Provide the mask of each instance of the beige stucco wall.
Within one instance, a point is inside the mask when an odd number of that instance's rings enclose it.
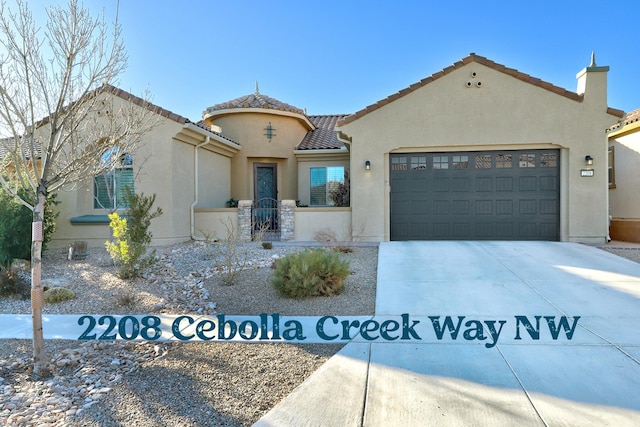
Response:
[[[153,245],[163,245],[189,240],[191,235],[191,205],[195,199],[195,173],[194,156],[195,144],[204,142],[206,137],[189,131],[178,140],[174,137],[184,130],[184,125],[165,117],[155,116],[156,123],[153,129],[145,135],[137,150],[133,154],[133,167],[135,178],[135,192],[150,196],[156,194],[155,205],[163,210],[163,214],[152,221],[150,230],[153,235]],[[51,247],[64,247],[76,240],[87,240],[90,247],[102,247],[111,234],[108,224],[92,225],[79,225],[70,223],[70,218],[85,215],[106,215],[110,211],[103,209],[93,209],[93,179],[89,179],[74,186],[68,186],[58,193],[60,215],[57,221],[56,228]],[[201,147],[198,154],[200,188],[199,206],[222,206],[229,197],[229,181],[230,159]],[[116,103],[125,101],[115,97]]]
[[[198,199],[197,208],[220,208],[225,207],[226,202],[231,198],[230,193],[230,185],[231,159],[223,157],[206,149],[200,148],[198,157],[199,165],[198,170],[199,174]]]
[[[339,241],[350,241],[358,236],[352,236],[351,221],[351,208],[346,207],[336,208],[312,208],[296,208],[295,213],[295,235],[294,239],[297,241],[312,241],[316,240],[316,233],[321,231],[331,233]]]
[[[196,209],[195,214],[196,225],[195,236],[198,239],[225,239],[230,231],[234,234],[238,229],[238,208],[219,208],[217,209]]]
[[[298,178],[297,163],[293,150],[311,128],[295,114],[273,113],[268,110],[253,109],[247,112],[232,112],[210,118],[206,122],[220,126],[224,135],[242,144],[242,150],[233,156],[231,163],[231,184],[230,197],[240,200],[245,199],[254,199],[254,181],[253,174],[255,163],[277,163],[277,183],[279,200],[289,199],[298,200]],[[275,135],[269,142],[265,129],[270,122]]]
[[[609,139],[609,146],[614,146],[615,166],[615,188],[609,189],[610,207],[610,213],[614,218],[627,219],[640,219],[640,203],[638,203],[638,185],[640,181],[640,122],[637,122],[632,125],[625,127],[622,132],[618,132]]]
[[[482,64],[471,62],[341,127],[340,131],[351,139],[351,199],[354,228],[364,225],[365,240],[378,241],[389,240],[389,153],[414,151],[497,150],[535,148],[561,148],[561,241],[603,242],[607,229],[607,169],[606,136],[604,131],[616,118],[606,113],[606,72],[592,72],[582,78],[589,77],[584,84],[588,94],[582,102],[576,101],[520,80]],[[586,154],[594,158],[595,177],[581,178],[580,173]],[[466,84],[476,72],[475,81],[483,82],[479,89],[474,83],[470,89]],[[371,170],[366,172],[363,166],[366,160],[371,161]]]

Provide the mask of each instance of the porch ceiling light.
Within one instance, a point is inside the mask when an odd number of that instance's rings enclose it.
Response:
[[[585,156],[585,164],[588,166],[592,166],[593,164],[593,159],[590,155],[586,155],[588,156]]]
[[[371,168],[371,162],[368,160],[366,160],[365,163],[365,170],[370,170]]]

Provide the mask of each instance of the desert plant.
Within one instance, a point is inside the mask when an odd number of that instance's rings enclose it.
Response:
[[[20,274],[18,270],[11,267],[7,268],[0,266],[0,297],[17,295],[27,300],[30,296],[30,284],[27,276]]]
[[[74,292],[69,289],[62,287],[51,287],[44,292],[44,301],[49,304],[61,302],[69,300],[75,298]]]
[[[224,285],[231,285],[235,284],[240,273],[245,269],[249,259],[248,249],[242,240],[241,233],[234,226],[231,220],[227,219],[226,221],[221,220],[225,228],[225,238],[216,238],[211,241],[211,236],[207,236],[207,241],[210,245],[212,249],[212,256],[217,267],[220,272],[222,281]]]
[[[322,229],[318,230],[314,233],[314,240],[331,249],[338,252],[347,253],[353,252],[353,248],[351,246],[351,236],[346,236],[342,238],[338,237],[337,233],[333,229],[327,228]]]
[[[262,242],[262,247],[265,249],[269,250],[273,248],[273,246],[272,242]]]
[[[138,195],[127,190],[125,196],[128,207],[126,218],[121,217],[117,212],[109,215],[114,242],[109,241],[105,242],[105,246],[112,259],[118,268],[118,277],[125,279],[134,278],[138,276],[141,270],[153,264],[156,260],[155,251],[147,252],[153,236],[149,230],[151,220],[161,215],[163,211],[159,208],[152,212],[152,207],[155,201],[156,195],[146,196],[142,193]]]
[[[116,296],[116,300],[115,301],[118,306],[127,307],[131,307],[135,305],[136,299],[135,292],[134,294],[133,290],[129,290],[117,294]]]
[[[268,221],[261,222],[255,222],[252,224],[253,230],[252,236],[252,240],[256,242],[263,242],[265,234],[269,231],[270,225]]]
[[[19,293],[18,283],[14,274],[8,269],[2,268],[0,266],[0,297],[12,295]]]
[[[301,298],[313,296],[329,296],[341,293],[344,288],[344,281],[349,274],[349,262],[341,259],[337,253],[320,248],[290,253],[276,261],[272,281],[273,287],[286,297]]]

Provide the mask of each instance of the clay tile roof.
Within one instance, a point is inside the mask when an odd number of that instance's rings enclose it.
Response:
[[[212,130],[211,126],[208,125],[203,121],[202,120],[196,123],[192,122],[190,123],[192,123],[196,126],[205,130],[222,138],[237,145],[241,145],[239,143],[223,135],[222,133]]]
[[[450,73],[472,62],[478,63],[523,81],[576,101],[582,101],[583,96],[526,74],[514,69],[506,67],[484,57],[471,53],[470,55],[448,67],[429,76],[392,95],[353,114],[346,117],[338,122],[336,126],[341,126],[356,120],[361,117],[371,112],[392,101],[408,94],[424,86],[429,83]],[[611,109],[614,116],[616,110]]]
[[[243,96],[230,101],[214,105],[208,108],[203,112],[203,116],[219,111],[232,109],[247,108],[261,108],[268,109],[291,112],[296,114],[305,115],[304,111],[301,109],[262,94],[258,92],[252,94]]]
[[[10,151],[14,151],[14,149],[9,147],[13,146],[14,137],[9,137],[0,139],[0,159],[3,159]],[[19,147],[25,155],[26,159],[30,159],[29,144],[24,144]],[[36,141],[34,145],[36,159],[41,158],[41,144]]]
[[[318,115],[316,116],[309,116],[310,121],[316,126],[315,130],[309,131],[298,145],[296,149],[301,150],[334,149],[340,149],[344,147],[343,143],[339,141],[334,130],[339,119],[343,119],[347,115]]]
[[[640,121],[640,109],[636,109],[628,113],[617,123],[607,129],[607,132],[612,132],[610,131],[618,130],[629,124]]]

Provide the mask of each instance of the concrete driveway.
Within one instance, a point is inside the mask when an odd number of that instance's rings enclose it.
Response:
[[[533,426],[640,425],[640,265],[600,250],[579,244],[550,242],[387,242],[380,244],[376,312],[377,325],[391,321],[387,339],[354,339],[255,425],[262,426],[434,426]],[[403,324],[396,329],[391,319]]]

